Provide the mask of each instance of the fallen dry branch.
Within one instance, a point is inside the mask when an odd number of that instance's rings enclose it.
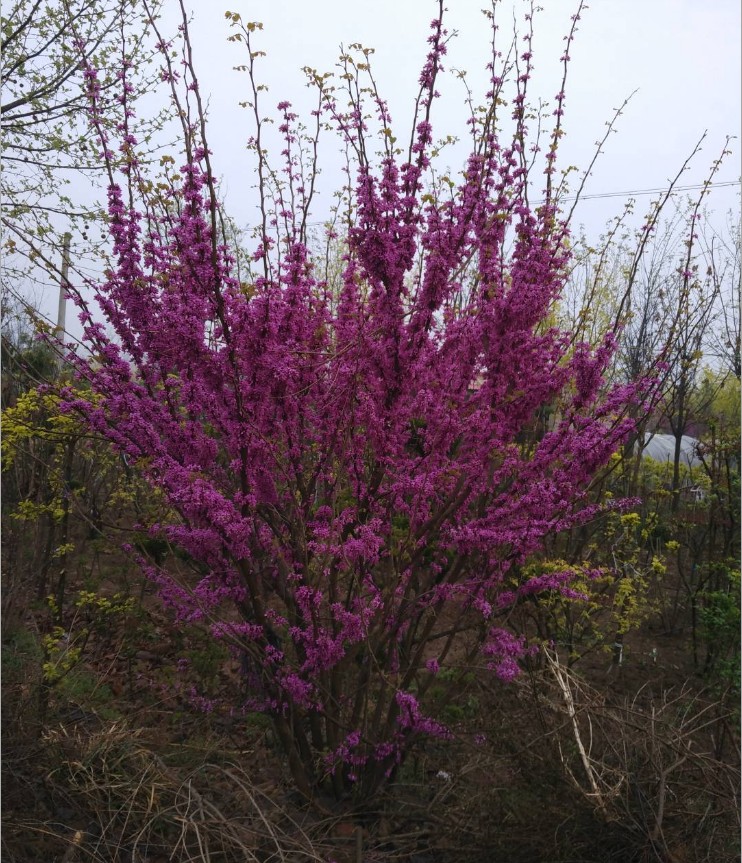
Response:
[[[645,843],[648,852],[660,861],[738,859],[734,837],[738,835],[740,818],[739,801],[740,764],[736,759],[721,760],[715,755],[714,736],[720,722],[730,719],[719,714],[717,701],[689,685],[653,696],[643,689],[619,705],[608,705],[604,696],[560,663],[557,654],[546,652],[547,667],[552,679],[552,689],[542,688],[540,696],[557,720],[546,739],[553,739],[563,770],[573,786],[606,818],[626,822]],[[578,762],[586,778],[579,782],[574,762]]]

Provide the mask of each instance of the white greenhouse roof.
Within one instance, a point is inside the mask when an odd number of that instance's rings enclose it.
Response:
[[[660,462],[667,462],[672,463],[674,459],[675,439],[673,435],[657,433],[648,438],[642,452],[643,457],[648,457]],[[681,436],[681,464],[691,467],[696,467],[702,464],[697,452],[698,440],[690,436],[685,435]]]

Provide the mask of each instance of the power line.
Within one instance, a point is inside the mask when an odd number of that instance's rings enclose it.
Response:
[[[657,188],[607,192],[601,193],[585,194],[580,196],[580,200],[587,200],[619,197],[642,196],[656,194],[663,194],[667,191],[667,187],[659,187]],[[735,186],[740,186],[740,181],[723,181],[721,182],[712,182],[708,184],[703,183],[681,186],[677,186],[672,189],[671,194],[702,189],[707,186],[710,188],[719,188]],[[566,197],[565,200],[574,200],[576,196]]]
[[[605,192],[601,193],[583,194],[579,196],[579,201],[615,198],[635,197],[664,194],[667,192],[667,186],[655,188]],[[740,180],[724,181],[676,186],[670,191],[672,195],[684,192],[695,191],[705,188],[716,189],[736,186],[740,188]],[[329,220],[307,222],[307,227],[317,227],[325,225]],[[560,201],[576,201],[577,195],[561,197]]]

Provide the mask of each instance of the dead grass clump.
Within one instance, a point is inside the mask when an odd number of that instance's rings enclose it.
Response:
[[[187,769],[168,766],[158,754],[141,740],[141,733],[115,722],[92,734],[82,729],[61,726],[47,733],[45,761],[52,765],[45,777],[57,800],[65,800],[66,822],[54,817],[45,821],[17,819],[6,826],[16,838],[25,834],[27,847],[34,836],[36,850],[44,849],[46,858],[71,863],[162,863],[181,860],[190,863],[229,863],[233,861],[291,863],[310,863],[329,859],[314,848],[317,837],[310,837],[297,818],[290,815],[285,804],[285,794],[269,793],[258,785],[244,765],[232,763],[218,765],[205,763]],[[9,861],[40,859],[7,847]]]

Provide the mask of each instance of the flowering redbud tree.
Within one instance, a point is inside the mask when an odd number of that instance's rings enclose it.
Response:
[[[544,537],[595,516],[585,490],[629,430],[624,409],[638,391],[602,385],[614,342],[590,348],[548,323],[570,267],[568,228],[560,217],[555,161],[565,95],[560,91],[541,169],[540,205],[531,206],[537,151],[527,129],[530,36],[508,62],[493,48],[490,92],[470,120],[471,153],[458,182],[438,177],[434,167],[431,115],[446,48],[441,9],[431,28],[409,146],[397,148],[388,110],[376,91],[364,51],[359,62],[346,54],[337,90],[329,77],[311,74],[318,93],[317,130],[332,125],[345,145],[353,186],[342,195],[341,278],[330,284],[306,235],[315,177],[316,137],[301,131],[288,103],[281,103],[284,168],[270,169],[255,100],[260,217],[248,281],[225,241],[202,119],[184,119],[186,164],[155,198],[134,155],[136,143],[122,126],[123,172],[110,174],[109,219],[115,262],[94,290],[99,313],[79,301],[89,357],[69,355],[96,397],[69,390],[65,408],[79,413],[165,494],[174,514],[171,522],[147,526],[200,564],[191,581],[142,559],[141,564],[178,620],[202,622],[243,656],[250,709],[269,713],[298,790],[310,798],[322,789],[367,800],[380,790],[421,737],[451,733],[426,707],[425,693],[445,667],[477,662],[506,681],[515,675],[526,645],[503,627],[507,610],[525,594],[569,589],[567,573],[522,578],[519,564],[539,549]],[[163,76],[198,100],[186,35],[183,71],[167,66]],[[229,13],[237,35],[248,45],[254,94],[255,26]],[[97,100],[95,69],[87,69],[94,123]]]

